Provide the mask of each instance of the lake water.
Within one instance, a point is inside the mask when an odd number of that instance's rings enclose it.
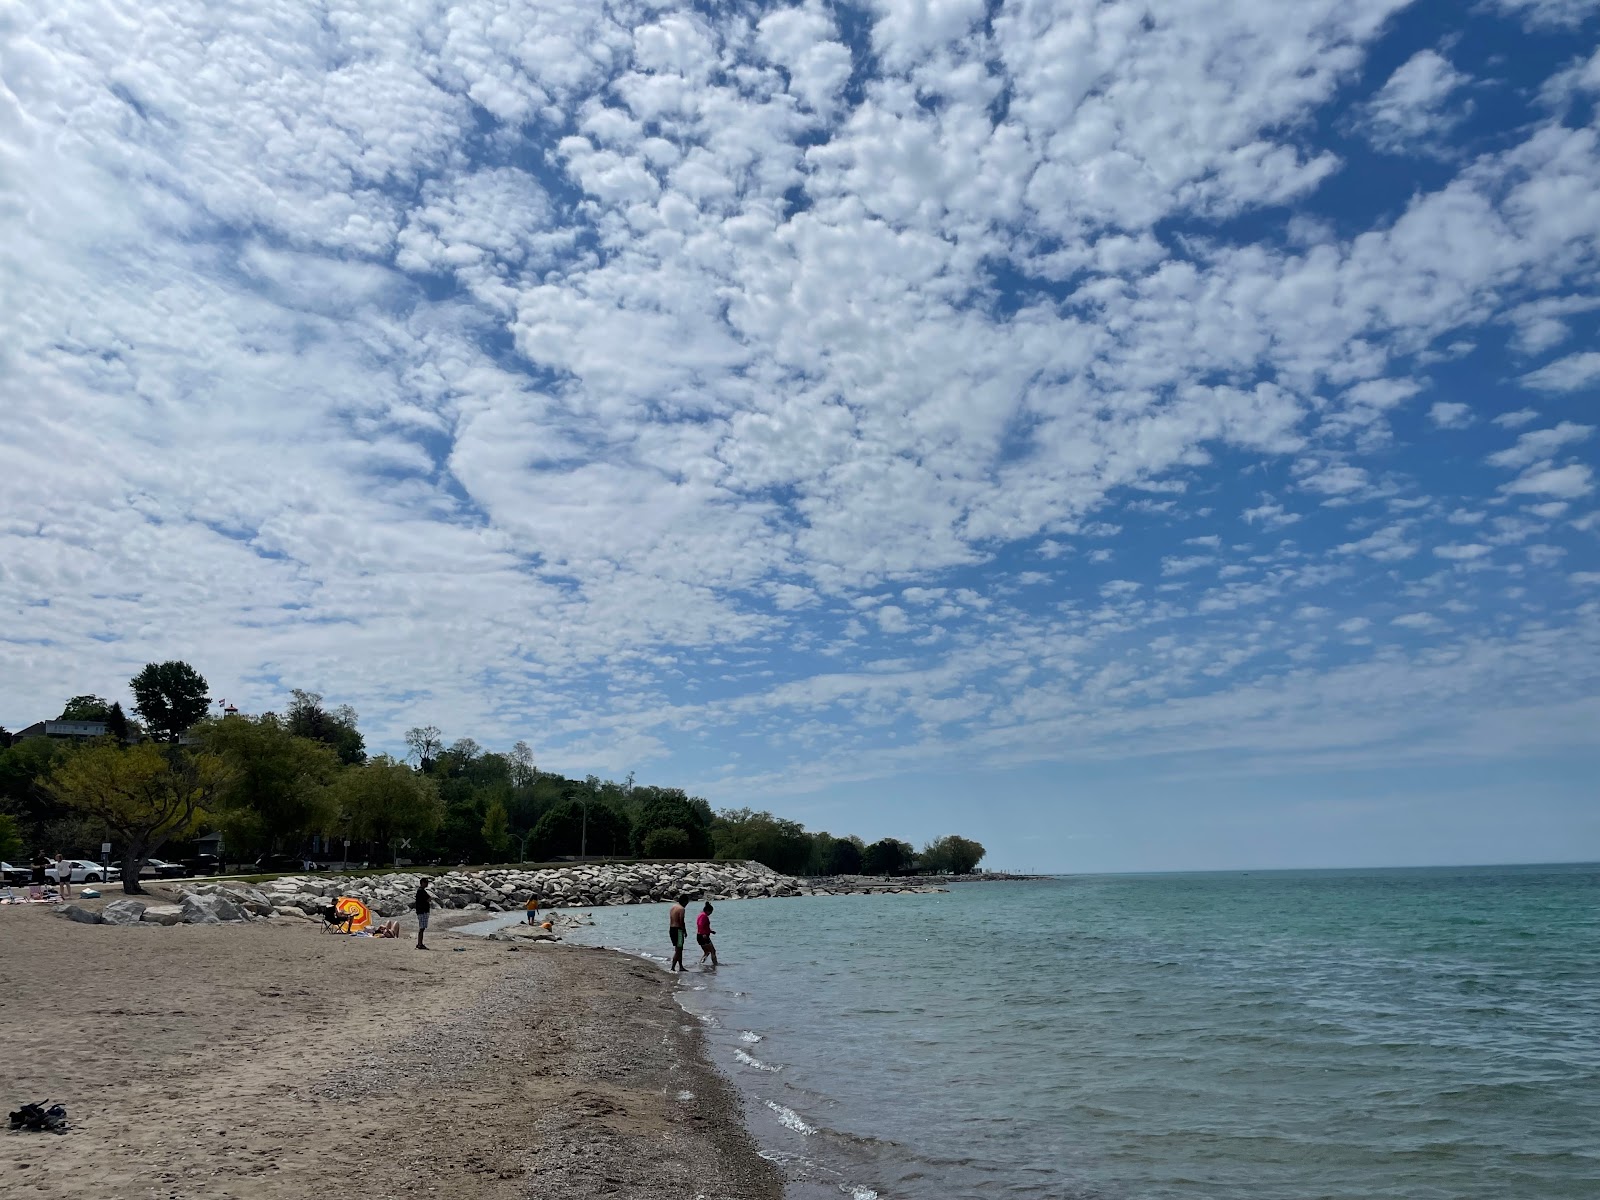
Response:
[[[939,1200],[961,1197],[1201,1198],[1533,1200],[1600,1197],[1600,866],[1081,877],[958,886],[948,894],[722,902],[714,916],[723,968],[684,977],[683,1003],[706,1024],[715,1057],[745,1091],[753,1134],[791,1174],[791,1196]],[[666,959],[665,906],[599,909],[585,939]]]

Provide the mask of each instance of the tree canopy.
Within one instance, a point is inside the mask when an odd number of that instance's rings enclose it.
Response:
[[[953,874],[970,874],[985,855],[985,848],[978,842],[955,835],[950,835],[926,844],[918,861],[919,868],[926,871]]]
[[[207,681],[194,668],[185,662],[173,660],[161,663],[148,663],[129,683],[135,699],[135,711],[154,737],[167,742],[177,742],[184,733],[206,716],[210,704]]]
[[[230,778],[226,764],[215,754],[199,753],[147,743],[123,748],[107,738],[68,755],[55,767],[46,785],[51,795],[68,808],[100,822],[123,842],[123,885],[126,892],[140,893],[139,872],[147,858],[171,840],[195,834]]]
[[[98,696],[85,694],[72,697],[66,703],[61,714],[57,719],[64,721],[105,721],[110,717],[112,703]]]

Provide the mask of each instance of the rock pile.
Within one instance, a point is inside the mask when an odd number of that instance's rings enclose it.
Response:
[[[532,870],[509,868],[453,871],[433,877],[431,891],[439,908],[471,911],[500,912],[523,908],[530,897],[538,897],[541,908],[552,909],[666,902],[683,895],[716,901],[807,895],[862,894],[877,892],[933,892],[944,888],[848,877],[802,882],[754,862],[697,862],[693,863],[587,864]],[[306,875],[277,878],[259,888],[227,882],[179,884],[183,899],[179,905],[148,905],[132,898],[111,903],[98,912],[76,907],[59,910],[75,920],[121,924],[211,924],[277,917],[313,919],[335,898],[348,895],[364,901],[379,917],[392,918],[410,911],[420,875],[409,871],[366,877]]]
[[[432,893],[440,908],[500,912],[524,907],[529,898],[537,895],[541,908],[592,907],[669,901],[683,894],[715,900],[801,895],[804,891],[796,881],[757,863],[588,864],[538,870],[502,869],[451,872],[433,877]],[[330,898],[345,895],[359,898],[381,916],[395,917],[409,910],[421,875],[405,872],[360,878],[309,876],[285,877],[265,884],[265,891],[278,913],[290,908],[310,915],[327,905]]]

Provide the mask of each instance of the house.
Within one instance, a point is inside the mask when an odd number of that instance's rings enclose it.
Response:
[[[34,723],[12,735],[13,744],[28,738],[41,737],[80,739],[89,739],[106,736],[107,728],[105,721],[47,720]]]

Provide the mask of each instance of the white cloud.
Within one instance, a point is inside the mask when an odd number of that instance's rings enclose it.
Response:
[[[1553,427],[1522,434],[1512,447],[1490,455],[1487,461],[1496,466],[1517,469],[1527,466],[1539,460],[1549,458],[1564,447],[1587,440],[1594,427],[1564,421]]]
[[[1589,351],[1570,355],[1522,376],[1520,382],[1525,386],[1536,390],[1562,393],[1580,390],[1600,379],[1600,352]]]
[[[1413,152],[1420,147],[1432,147],[1462,119],[1471,106],[1460,102],[1453,107],[1448,103],[1455,94],[1469,83],[1469,79],[1434,50],[1422,50],[1397,68],[1365,108],[1362,130],[1378,149],[1395,154]]]
[[[1547,495],[1565,499],[1575,499],[1592,491],[1592,471],[1587,465],[1571,464],[1559,468],[1544,463],[1531,469],[1517,479],[1501,486],[1500,491],[1512,494]]]
[[[1454,561],[1471,561],[1484,557],[1492,552],[1491,547],[1478,543],[1468,543],[1466,544],[1451,544],[1436,546],[1432,550],[1436,556]]]
[[[1430,421],[1437,427],[1443,429],[1460,429],[1471,425],[1473,420],[1470,406],[1460,403],[1442,402],[1433,403],[1428,414]]]
[[[1528,409],[1521,409],[1502,414],[1492,419],[1492,423],[1510,429],[1518,428],[1538,419],[1539,414],[1536,410]]]

